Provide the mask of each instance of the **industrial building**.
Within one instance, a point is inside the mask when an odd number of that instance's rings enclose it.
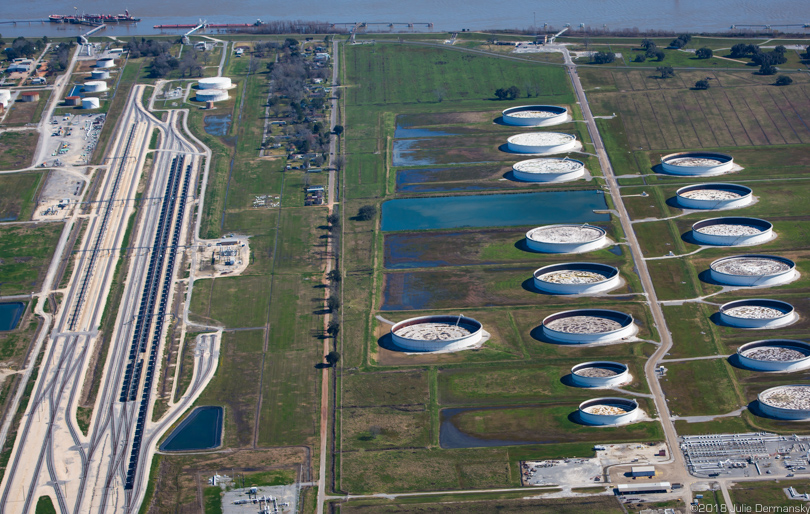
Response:
[[[594,294],[608,291],[621,285],[621,279],[617,268],[605,264],[586,262],[576,262],[572,263],[556,264],[543,267],[533,273],[535,287],[540,291],[551,294]]]
[[[751,254],[726,257],[716,260],[710,264],[710,277],[712,281],[725,285],[747,287],[768,287],[783,284],[791,281],[798,276],[795,263],[789,259],[776,256]]]
[[[77,106],[82,105],[82,98],[79,96],[69,96],[65,98],[65,106]]]
[[[793,306],[785,301],[769,299],[744,299],[726,303],[719,308],[720,321],[726,325],[738,328],[757,329],[772,329],[786,326],[796,321],[798,317]]]
[[[631,466],[631,476],[636,477],[653,477],[657,474],[654,466]]]
[[[664,172],[672,175],[691,176],[710,176],[722,174],[732,171],[734,164],[732,156],[724,154],[711,152],[681,152],[667,155],[661,158],[661,166]]]
[[[528,105],[526,106],[519,106],[506,109],[502,112],[502,119],[503,123],[508,125],[533,127],[550,126],[566,122],[570,120],[566,107],[546,105]]]
[[[774,238],[773,225],[769,222],[763,219],[740,217],[723,217],[699,221],[692,225],[692,235],[696,242],[700,244],[719,246],[740,246],[761,244]]]
[[[39,92],[35,91],[25,91],[20,94],[20,101],[25,102],[34,102],[39,100],[40,96]]]
[[[730,209],[743,207],[750,204],[753,200],[752,190],[746,186],[724,183],[710,183],[687,186],[677,189],[676,198],[679,206],[688,209]]]
[[[667,493],[671,491],[672,487],[669,482],[660,482],[658,483],[644,483],[622,484],[618,484],[616,491],[618,495],[643,494]]]
[[[402,350],[420,352],[455,351],[467,349],[474,347],[481,341],[485,334],[482,323],[472,318],[464,316],[432,315],[412,318],[396,323],[391,329],[391,333],[394,344]]]

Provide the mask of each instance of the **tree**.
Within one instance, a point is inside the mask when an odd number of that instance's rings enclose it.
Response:
[[[640,46],[646,51],[650,49],[650,48],[655,49],[657,45],[656,44],[653,40],[649,39],[643,39]]]
[[[334,312],[340,308],[340,302],[337,297],[333,296],[330,296],[327,300],[327,307],[330,312]]]
[[[327,273],[326,278],[331,282],[335,283],[340,282],[342,278],[341,275],[340,271],[336,269],[332,269]]]
[[[773,75],[777,73],[777,68],[771,64],[762,64],[758,73],[761,75]]]
[[[634,59],[634,62],[642,63],[646,61],[646,56],[643,54],[637,54]]]
[[[435,96],[438,103],[442,102],[446,95],[446,91],[442,88],[435,88],[433,92]]]
[[[327,221],[330,225],[335,226],[339,226],[340,224],[340,218],[338,214],[334,213],[327,215]]]
[[[708,80],[704,79],[701,79],[696,82],[694,88],[700,90],[705,90],[709,89],[710,85]]]
[[[696,50],[695,54],[698,59],[707,59],[712,57],[713,55],[713,50],[707,47],[703,47],[697,50]]]
[[[508,96],[508,94],[506,90],[502,88],[497,88],[499,89],[496,89],[494,94],[498,100],[505,100]]]
[[[665,52],[661,50],[657,50],[655,53],[656,60],[659,62],[660,62],[664,60],[666,56]]]
[[[336,351],[330,351],[325,357],[326,360],[329,365],[333,367],[336,365],[340,358],[340,354]]]
[[[670,66],[660,66],[655,69],[661,74],[661,78],[664,79],[669,78],[674,76],[674,69]]]
[[[778,86],[783,86],[792,84],[793,82],[792,78],[788,76],[784,75],[780,75],[777,79],[775,83]]]
[[[362,221],[366,221],[370,220],[376,216],[377,210],[376,206],[372,205],[365,205],[359,208],[358,215],[358,219]]]
[[[615,58],[615,53],[611,52],[602,52],[600,51],[593,54],[592,58],[594,63],[599,64],[605,64],[614,62]]]
[[[342,134],[344,130],[344,127],[341,125],[335,125],[333,132],[336,136],[340,137]]]
[[[340,324],[336,321],[332,320],[328,323],[327,328],[327,334],[328,334],[333,337],[337,337],[340,331]]]
[[[520,91],[516,86],[512,85],[506,90],[508,99],[513,100],[519,97]]]

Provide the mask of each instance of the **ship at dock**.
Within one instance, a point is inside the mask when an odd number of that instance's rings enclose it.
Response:
[[[97,14],[65,15],[53,14],[49,16],[49,21],[53,23],[93,24],[112,23],[132,23],[139,22],[140,18],[134,18],[126,9],[124,14]]]

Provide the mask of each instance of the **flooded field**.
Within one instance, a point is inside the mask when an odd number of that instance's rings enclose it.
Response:
[[[226,115],[209,115],[204,118],[204,129],[208,134],[221,137],[227,135],[231,124],[232,117],[231,113]]]
[[[597,213],[593,211],[607,209],[604,194],[596,189],[579,191],[545,192],[510,194],[396,199],[382,203],[382,231],[424,230],[469,227],[515,226],[567,223],[602,222],[611,219],[608,213]]]

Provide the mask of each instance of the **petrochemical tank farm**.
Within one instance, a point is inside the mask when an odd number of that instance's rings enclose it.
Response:
[[[631,315],[617,311],[602,309],[578,309],[555,313],[545,318],[542,322],[543,333],[550,341],[566,344],[614,343],[633,336],[637,333],[637,328]]]
[[[92,71],[91,72],[91,78],[94,80],[100,80],[109,79],[110,77],[110,72],[106,70],[94,70]]]
[[[106,82],[102,81],[89,81],[84,83],[83,88],[84,92],[102,92],[107,90],[107,86]]]
[[[529,105],[509,108],[502,112],[502,120],[506,125],[536,127],[551,126],[569,121],[568,112],[566,108],[558,106],[542,105]]]
[[[593,294],[607,291],[622,285],[618,269],[612,266],[598,263],[582,262],[573,263],[555,264],[543,267],[534,272],[534,284],[536,288],[545,293],[562,295],[571,294]]]
[[[96,67],[99,68],[110,68],[114,67],[115,63],[114,59],[109,57],[107,57],[103,58],[97,59],[96,63]]]
[[[753,199],[752,190],[746,186],[723,183],[712,183],[687,186],[677,190],[676,196],[679,206],[688,209],[730,209],[743,207],[751,203]]]
[[[229,97],[227,90],[217,89],[201,89],[196,92],[196,100],[202,102],[214,102],[227,100]]]
[[[752,254],[727,257],[716,260],[710,264],[710,276],[713,281],[724,285],[750,287],[760,287],[773,286],[789,282],[795,278],[798,273],[795,268],[795,263],[788,259],[776,256],[766,255],[756,255]]]
[[[512,136],[507,139],[507,147],[510,152],[526,154],[551,154],[562,153],[575,150],[579,147],[576,137],[569,134],[553,132],[533,132],[519,134]]]
[[[461,315],[457,316],[443,315],[432,315],[412,318],[396,323],[391,329],[392,338],[397,347],[407,351],[422,352],[447,352],[463,350],[474,347],[482,340],[484,333],[482,324],[477,320]]]
[[[727,325],[739,328],[764,329],[771,329],[785,326],[794,322],[798,317],[792,305],[784,301],[769,299],[746,299],[729,302],[719,308],[720,320]]]
[[[727,246],[738,246],[759,244],[770,240],[773,236],[773,225],[769,222],[761,219],[741,217],[722,217],[699,221],[692,225],[692,234],[696,242],[704,245]]]
[[[778,372],[792,372],[807,369],[810,365],[810,344],[800,341],[792,340],[777,339],[773,340],[763,340],[751,342],[740,346],[737,351],[737,356],[740,364],[746,368],[759,371]]]
[[[810,385],[803,385],[796,384],[772,387],[761,392],[758,396],[758,406],[761,412],[767,416],[773,418],[785,420],[806,420],[810,419]]]
[[[555,158],[539,158],[520,161],[513,165],[512,171],[515,179],[530,182],[565,182],[575,180],[581,178],[585,175],[585,170],[584,163],[576,160],[565,158],[561,159]]]
[[[557,225],[550,225],[534,228],[527,232],[525,241],[528,248],[534,251],[546,253],[580,253],[592,251],[602,248],[608,244],[605,230],[599,227],[583,224],[559,224]]]
[[[732,156],[720,153],[706,152],[681,152],[667,155],[661,158],[661,164],[664,172],[675,175],[692,176],[712,176],[726,173],[732,170],[734,165]]]
[[[203,90],[212,89],[227,89],[233,86],[230,77],[209,77],[199,79],[198,84],[198,88]]]
[[[639,408],[636,400],[630,399],[610,397],[586,400],[579,405],[579,416],[582,423],[590,425],[605,426],[621,425],[631,423],[639,417]]]
[[[627,366],[620,363],[608,361],[595,361],[582,363],[575,366],[571,369],[571,377],[573,385],[578,387],[597,388],[616,387],[630,382],[631,378]]]

